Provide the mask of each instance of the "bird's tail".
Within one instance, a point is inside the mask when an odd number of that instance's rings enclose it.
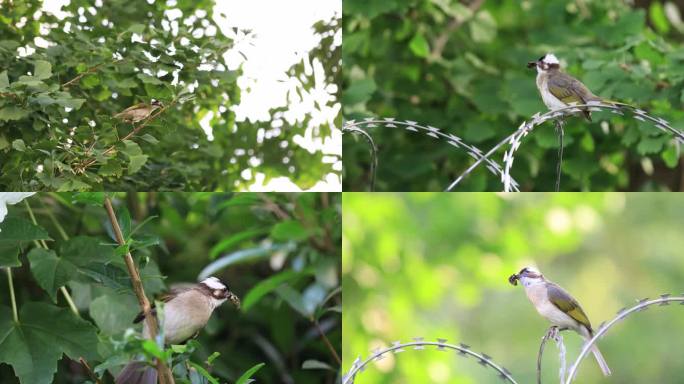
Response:
[[[128,363],[117,376],[115,380],[116,384],[157,384],[157,370],[142,361],[133,361]]]
[[[611,371],[601,353],[596,345],[593,345],[591,349],[592,352],[598,364],[604,375],[605,376],[609,376],[611,375]]]

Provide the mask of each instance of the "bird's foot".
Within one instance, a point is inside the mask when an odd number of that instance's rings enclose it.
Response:
[[[557,340],[559,335],[560,330],[558,326],[551,326],[548,330],[546,335],[547,339],[550,339]]]

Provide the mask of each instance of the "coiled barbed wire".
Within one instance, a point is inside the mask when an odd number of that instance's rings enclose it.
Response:
[[[504,164],[504,172],[503,179],[505,192],[511,192],[510,171],[512,167],[515,153],[521,145],[522,138],[528,135],[536,126],[540,125],[549,120],[554,120],[579,113],[586,109],[590,111],[595,111],[608,110],[614,114],[624,115],[623,111],[627,111],[633,114],[634,119],[642,121],[649,121],[658,129],[673,136],[679,144],[684,144],[684,133],[670,126],[669,122],[663,119],[650,116],[644,110],[625,104],[614,104],[595,101],[584,104],[577,104],[552,110],[543,114],[536,113],[529,122],[523,122],[515,132],[504,140],[510,143],[510,148],[505,152],[503,160]],[[460,177],[449,187],[453,188],[462,177]]]
[[[570,384],[575,377],[579,365],[587,355],[592,346],[612,327],[620,321],[623,320],[631,314],[642,311],[653,305],[666,306],[671,302],[678,302],[684,305],[684,292],[679,296],[673,296],[670,294],[663,294],[657,299],[650,300],[647,298],[639,300],[637,304],[628,309],[624,308],[617,312],[617,316],[608,322],[601,323],[591,340],[585,343],[578,357],[571,367],[566,378],[565,384]]]
[[[377,155],[377,147],[374,142],[371,136],[365,131],[359,128],[350,126],[350,127],[345,126],[342,130],[343,135],[345,132],[356,133],[361,134],[368,142],[370,146],[371,157],[371,161],[370,176],[371,177],[370,184],[370,191],[373,192],[375,188],[376,175],[378,162]]]
[[[435,139],[444,139],[450,145],[456,148],[464,149],[469,156],[473,157],[478,165],[483,162],[487,164],[486,168],[503,182],[503,172],[500,164],[490,158],[491,152],[483,156],[483,151],[473,145],[468,144],[459,137],[450,133],[445,133],[439,128],[428,125],[422,125],[417,122],[408,120],[402,121],[391,118],[376,119],[372,118],[367,118],[359,121],[353,120],[345,121],[342,131],[354,132],[363,131],[360,127],[375,128],[375,127],[396,128],[403,128],[411,132],[423,133]],[[519,191],[519,185],[513,178],[509,177],[509,182],[513,191]],[[374,144],[371,144],[375,149]]]
[[[374,361],[382,360],[387,354],[392,353],[397,354],[406,351],[402,348],[413,347],[413,350],[425,350],[425,346],[437,346],[435,350],[440,351],[452,350],[457,351],[460,356],[474,356],[479,364],[493,369],[497,371],[499,377],[513,384],[517,384],[508,370],[492,361],[491,357],[484,353],[477,353],[471,350],[470,346],[461,343],[457,345],[447,343],[447,339],[437,339],[437,341],[424,341],[424,337],[415,337],[413,342],[402,343],[398,341],[393,342],[391,346],[383,349],[377,348],[371,351],[371,355],[367,359],[363,360],[359,357],[353,362],[349,371],[342,379],[342,384],[353,384],[357,374],[363,371],[367,365]]]

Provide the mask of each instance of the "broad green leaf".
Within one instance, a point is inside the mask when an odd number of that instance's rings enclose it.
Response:
[[[371,78],[367,78],[365,79],[356,81],[351,84],[344,93],[342,97],[344,105],[352,105],[365,102],[370,99],[373,94],[377,88],[375,81]]]
[[[134,155],[129,157],[128,175],[129,174],[134,174],[139,171],[146,162],[149,156],[145,155]]]
[[[34,248],[28,253],[27,257],[31,266],[31,271],[36,281],[51,297],[52,301],[56,303],[57,290],[73,278],[77,273],[77,268],[73,263],[65,258],[57,256],[54,251],[40,248]]]
[[[81,266],[86,266],[91,263],[96,262],[106,263],[112,260],[114,256],[114,247],[111,245],[104,245],[98,238],[83,236],[77,236],[61,244],[60,249],[60,256],[68,259],[76,265]]]
[[[88,322],[75,316],[68,309],[59,307],[46,303],[36,303],[30,302],[23,305],[19,314],[19,322],[15,323],[12,318],[11,310],[6,307],[0,307],[0,362],[9,364],[13,369],[21,384],[50,384],[57,369],[57,363],[64,353],[73,360],[83,357],[87,359],[98,359],[97,349],[98,341],[96,328]]]
[[[139,311],[139,307],[136,297],[131,293],[111,293],[99,297],[91,302],[89,307],[90,315],[93,319],[102,333],[109,335],[114,335],[124,331],[132,326],[132,322]]]
[[[86,89],[90,89],[100,84],[100,80],[99,75],[95,74],[91,74],[86,76],[85,76],[81,79],[80,83],[82,88]]]
[[[58,104],[64,107],[71,108],[75,110],[81,109],[80,108],[86,100],[85,99],[73,98],[61,98],[56,100],[57,104]]]
[[[211,248],[209,255],[209,259],[215,259],[221,253],[230,248],[244,241],[252,238],[262,234],[268,233],[268,229],[258,229],[242,231],[222,240],[217,244]]]
[[[21,139],[17,139],[12,142],[12,148],[18,151],[23,152],[27,149],[26,148],[24,141]]]
[[[313,274],[313,270],[309,269],[300,272],[289,270],[278,273],[264,280],[262,280],[253,287],[250,290],[245,296],[242,302],[242,310],[246,312],[263,297],[284,283],[304,276]]]
[[[235,384],[248,384],[253,381],[251,378],[255,373],[265,365],[265,363],[260,363],[255,365],[248,370],[242,375],[238,379]]]
[[[113,176],[117,177],[122,175],[123,171],[122,167],[117,160],[110,160],[99,168],[98,174],[104,176]]]
[[[139,74],[136,76],[146,84],[159,85],[164,84],[164,82],[155,77],[149,75],[143,74]]]
[[[430,52],[430,48],[428,43],[426,39],[422,33],[416,33],[409,43],[409,47],[412,52],[416,56],[424,58],[428,56]]]
[[[480,43],[488,43],[493,41],[497,33],[497,27],[496,22],[492,15],[487,10],[482,10],[476,14],[475,18],[469,22],[470,31],[473,41]]]
[[[19,244],[12,242],[0,242],[0,268],[5,267],[16,267],[21,266],[21,262],[19,261],[18,256],[20,249]]]
[[[132,25],[126,30],[134,33],[139,34],[139,35],[143,33],[145,29],[145,25],[137,23]]]
[[[7,106],[0,109],[0,120],[6,121],[13,120],[20,120],[26,117],[30,114],[30,111],[14,106]]]
[[[657,31],[661,34],[666,34],[670,31],[670,26],[665,13],[664,9],[660,1],[651,2],[649,9],[649,15],[651,22]]]
[[[282,240],[299,241],[308,238],[310,234],[308,230],[304,228],[300,222],[295,220],[286,220],[288,221],[279,222],[272,228],[271,233],[272,238],[276,240]]]
[[[7,217],[0,225],[0,242],[24,242],[36,240],[51,240],[47,232],[42,227],[34,225],[30,222],[21,218],[13,217]]]
[[[76,193],[72,195],[72,203],[84,203],[90,205],[102,207],[104,204],[105,192],[82,192],[80,193]]]
[[[52,75],[52,70],[51,72],[52,67],[51,63],[43,60],[37,60],[34,64],[34,76],[42,80],[50,78]]]

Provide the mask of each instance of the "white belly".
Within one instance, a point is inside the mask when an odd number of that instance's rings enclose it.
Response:
[[[536,82],[544,103],[550,110],[553,110],[565,107],[568,105],[559,99],[554,96],[548,89],[547,76],[540,73],[538,73]]]
[[[535,307],[538,313],[555,325],[563,328],[578,329],[578,322],[563,312],[548,300],[548,294],[544,284],[533,285],[525,286],[525,290],[528,297]]]

